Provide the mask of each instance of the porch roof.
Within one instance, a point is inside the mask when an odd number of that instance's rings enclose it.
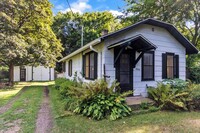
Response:
[[[112,44],[108,46],[108,49],[111,49],[117,47],[128,47],[135,50],[139,52],[144,51],[150,50],[152,49],[156,49],[157,47],[151,42],[142,35],[140,34],[137,35],[130,38],[124,39],[115,43]]]

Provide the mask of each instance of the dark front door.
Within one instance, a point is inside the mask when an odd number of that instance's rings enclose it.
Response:
[[[26,81],[26,69],[24,68],[20,68],[20,81]]]
[[[132,90],[133,90],[133,73],[132,60],[131,62],[132,57],[131,54],[134,54],[129,51],[127,51],[125,50],[120,56],[117,62],[116,69],[116,78],[118,82],[120,82],[121,93],[122,92]]]

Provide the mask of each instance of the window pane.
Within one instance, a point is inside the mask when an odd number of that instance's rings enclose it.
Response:
[[[87,53],[85,60],[85,77],[88,78],[89,78],[89,55]]]
[[[143,75],[142,75],[144,80],[150,80],[154,78],[154,68],[153,64],[154,60],[153,62],[154,58],[153,57],[153,52],[149,53],[144,53],[143,58]]]
[[[152,79],[153,77],[153,66],[144,66],[143,77],[146,79]]]
[[[171,78],[169,79],[173,78],[173,67],[169,66],[167,68],[167,78]]]
[[[167,78],[174,78],[173,71],[173,67],[174,69],[173,64],[174,60],[173,62],[174,56],[172,55],[167,55]]]
[[[169,55],[167,55],[167,66],[173,66],[173,56]]]
[[[90,67],[94,67],[94,53],[91,53],[90,56]]]
[[[93,80],[94,76],[94,67],[90,67],[90,78],[92,78]]]
[[[144,61],[144,65],[153,65],[153,54],[151,53],[145,53],[143,57]]]

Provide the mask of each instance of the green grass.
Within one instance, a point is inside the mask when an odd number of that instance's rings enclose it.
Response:
[[[172,132],[176,133],[189,132],[199,132],[200,130],[200,112],[173,112],[161,111],[152,113],[132,115],[132,116],[115,121],[106,120],[96,121],[87,118],[80,115],[66,115],[71,113],[65,111],[64,108],[64,101],[59,98],[58,91],[51,87],[50,91],[51,103],[54,119],[54,127],[53,132],[58,133],[56,132],[62,133],[73,132],[80,133],[86,133],[90,132],[95,133],[105,133],[109,132],[114,133],[119,133],[123,132],[130,133],[138,132],[136,133],[157,132]]]
[[[2,114],[0,114],[0,133],[1,131],[5,131],[8,129],[14,127],[9,125],[16,125],[20,127],[20,130],[21,132],[30,133],[35,131],[36,120],[37,118],[37,114],[39,110],[41,104],[43,93],[43,86],[51,84],[52,83],[44,83],[40,82],[42,83],[22,83],[25,85],[29,84],[30,86],[21,94],[19,98],[16,99],[16,101],[14,101],[13,106],[6,112]],[[39,86],[32,86],[34,85],[41,85]]]
[[[0,107],[4,105],[11,99],[25,86],[31,86],[35,85],[39,86],[48,85],[54,84],[54,82],[20,82],[16,83],[12,89],[0,89]]]

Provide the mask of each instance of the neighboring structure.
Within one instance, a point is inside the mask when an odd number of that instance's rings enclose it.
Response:
[[[30,66],[25,66],[19,67],[21,66],[15,66],[14,69],[14,81],[49,81],[54,80],[54,68],[50,68],[48,67],[46,68],[43,66],[34,67]]]
[[[64,74],[66,78],[72,79],[75,72],[77,72],[78,76],[83,78],[84,82],[92,81],[96,79],[104,78],[110,82],[117,80],[120,84],[122,91],[134,90],[134,95],[140,95],[145,96],[147,95],[146,88],[149,86],[156,86],[157,81],[161,81],[168,78],[179,78],[185,80],[186,78],[186,54],[194,54],[198,53],[198,51],[193,44],[192,44],[171,24],[160,21],[153,19],[147,19],[130,26],[109,34],[104,35],[101,37],[91,42],[60,60],[59,62],[65,62],[65,68],[66,72]]]

